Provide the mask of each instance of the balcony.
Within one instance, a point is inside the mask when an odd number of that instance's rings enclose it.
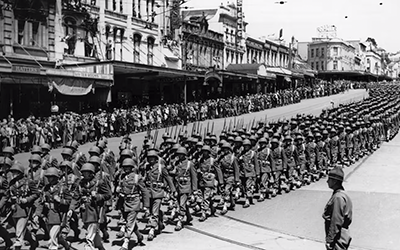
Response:
[[[144,28],[151,29],[149,30],[158,29],[158,24],[151,22],[146,21],[136,17],[132,17],[131,20],[133,25],[137,25],[144,26]]]
[[[105,14],[106,16],[114,18],[120,20],[126,21],[128,18],[128,16],[124,14],[108,10],[105,10]]]

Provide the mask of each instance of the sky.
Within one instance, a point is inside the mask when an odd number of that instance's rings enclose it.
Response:
[[[317,37],[317,28],[326,25],[335,25],[337,29],[337,37],[346,40],[360,40],[364,41],[369,37],[374,38],[379,46],[392,53],[400,51],[399,13],[400,9],[400,0],[286,0],[286,4],[277,4],[277,0],[243,0],[243,8],[245,20],[248,24],[247,29],[247,35],[256,38],[273,34],[279,35],[279,29],[283,29],[283,37],[288,43],[293,35],[300,42],[304,42],[311,41],[311,37]],[[222,3],[226,4],[229,1],[223,0],[187,0],[186,6],[196,8],[216,8]]]

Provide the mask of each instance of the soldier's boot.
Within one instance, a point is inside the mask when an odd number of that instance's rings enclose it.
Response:
[[[204,222],[207,218],[207,216],[205,212],[202,212],[202,214],[200,218],[199,219],[200,222]]]
[[[137,238],[137,244],[140,244],[138,245],[142,244],[142,243],[144,239],[143,233],[142,235],[139,230],[137,225],[135,225],[135,229],[134,232]]]
[[[150,213],[148,208],[145,207],[144,209],[144,213],[142,217],[142,219],[148,219],[150,217]]]
[[[174,230],[177,231],[178,231],[182,230],[183,226],[181,220],[178,220],[177,224],[176,225]]]
[[[275,188],[272,189],[272,194],[271,195],[272,197],[276,197],[277,195],[277,189]]]
[[[260,196],[257,201],[259,202],[263,202],[265,200],[264,195],[263,191],[262,193],[261,191]]]
[[[240,188],[236,188],[235,196],[234,197],[236,201],[240,199],[240,197],[241,193]]]
[[[228,208],[226,201],[223,205],[223,207],[221,211],[221,215],[225,215],[227,213],[228,209]]]
[[[123,244],[120,249],[121,250],[128,250],[129,246],[130,238],[125,238]]]
[[[249,196],[249,201],[250,205],[255,205],[254,200],[252,195],[250,198]]]
[[[191,214],[189,209],[187,207],[186,212],[186,224],[191,224],[191,223],[193,220],[193,218]]]
[[[155,235],[155,229],[153,228],[152,227],[149,231],[147,239],[148,241],[152,241],[154,239]]]
[[[250,203],[249,199],[246,199],[245,204],[244,203],[243,208],[247,208],[250,207]]]
[[[117,238],[121,238],[124,237],[126,228],[124,224],[123,227],[122,225],[119,231],[116,235]]]

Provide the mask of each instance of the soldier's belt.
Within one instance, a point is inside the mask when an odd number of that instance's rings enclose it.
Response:
[[[137,193],[135,194],[133,194],[125,195],[125,198],[130,199],[136,198],[141,196]]]
[[[152,188],[163,188],[164,187],[164,183],[158,183],[160,182],[157,183],[153,182],[155,183],[151,183],[150,186]]]

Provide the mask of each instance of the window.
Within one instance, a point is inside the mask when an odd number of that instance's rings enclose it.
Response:
[[[324,71],[325,70],[324,67],[324,63],[325,62],[321,61],[321,70]],[[322,51],[321,50],[321,52],[322,52]]]
[[[321,57],[324,57],[325,55],[325,53],[324,48],[321,48]]]
[[[120,11],[119,9],[120,13],[123,13],[123,2],[124,1],[120,0]]]
[[[315,57],[314,56],[314,49],[311,49],[311,58]]]
[[[153,51],[155,40],[153,37],[148,37],[147,42],[148,56],[147,54],[148,65],[153,65]]]
[[[333,61],[333,70],[338,70],[338,61],[334,60],[336,61]]]
[[[65,18],[64,23],[64,36],[65,34],[64,40],[67,45],[67,47],[64,52],[67,54],[72,55],[73,55],[75,51],[76,41],[76,23],[75,19],[71,18]]]
[[[140,47],[141,39],[141,35],[138,34],[134,34],[134,63],[140,63]]]
[[[39,33],[40,28],[39,30],[39,24],[40,26],[39,22],[33,22],[31,23],[32,25],[32,36],[30,40],[30,45],[33,46],[40,46],[39,36],[40,32]]]
[[[316,48],[316,57],[319,57],[319,48]]]
[[[18,24],[18,28],[17,43],[21,44],[21,46],[24,42],[24,38],[23,40],[24,37],[25,29],[25,23],[27,23],[23,20],[17,20]]]
[[[316,70],[319,70],[319,62],[316,62]]]
[[[338,47],[333,47],[333,56],[338,56]]]

